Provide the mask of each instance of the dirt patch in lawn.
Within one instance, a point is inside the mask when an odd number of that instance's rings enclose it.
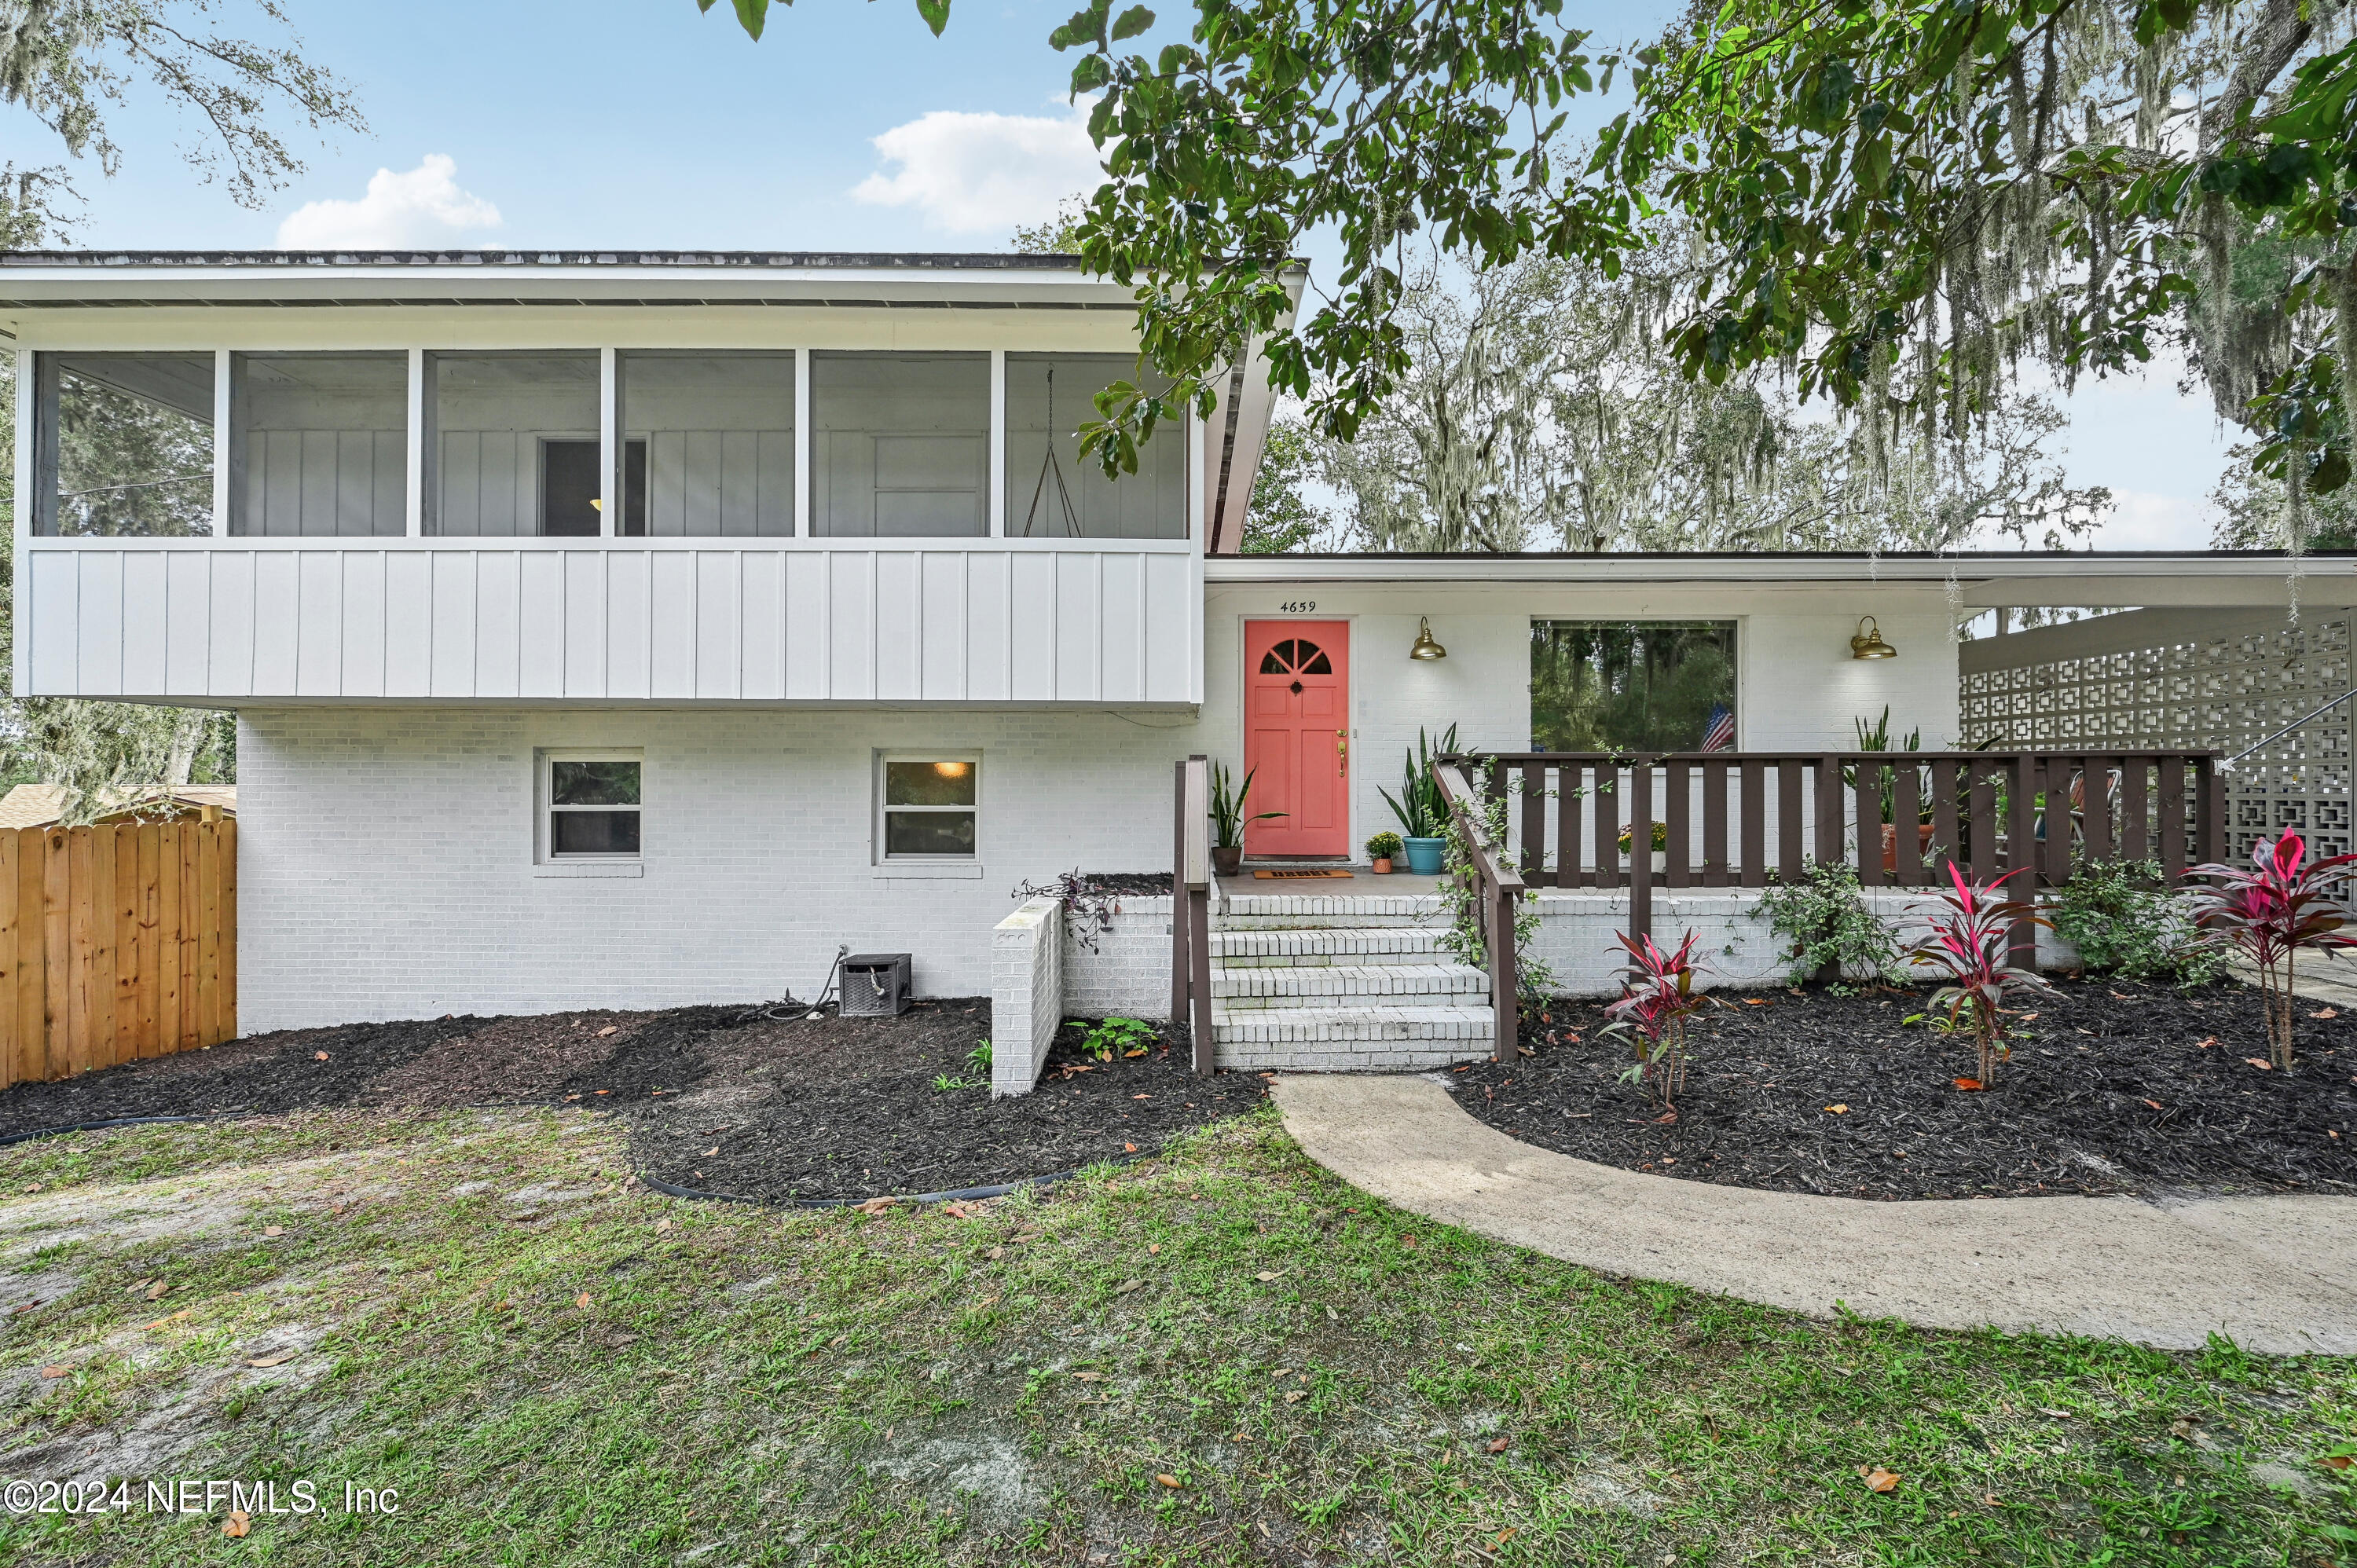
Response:
[[[671,1184],[771,1200],[942,1191],[1024,1179],[1157,1149],[1172,1133],[1247,1111],[1265,1095],[1265,1080],[1248,1073],[1194,1078],[1180,1037],[1160,1032],[1142,1055],[1101,1063],[1079,1054],[1079,1030],[1066,1029],[1036,1094],[995,1101],[970,1055],[991,1031],[987,999],[920,1002],[898,1018],[803,1017],[796,1011],[705,1006],[642,1013],[588,1012],[493,1018],[456,1017],[285,1032],[0,1092],[0,1134],[129,1117],[269,1114],[329,1107],[414,1112],[502,1103],[572,1105],[615,1113],[629,1122],[634,1165]]]
[[[1975,1072],[1972,1043],[1900,1022],[1926,1009],[1923,993],[1881,987],[1843,996],[1819,989],[1720,993],[1730,1005],[1706,1013],[1693,1028],[1688,1083],[1671,1122],[1620,1074],[1634,1059],[1629,1046],[1600,1035],[1601,1004],[1559,1000],[1524,1028],[1537,1054],[1506,1068],[1491,1062],[1445,1075],[1468,1112],[1517,1138],[1587,1160],[1688,1179],[1753,1187],[1892,1199],[2056,1194],[2172,1194],[2357,1189],[2357,1017],[2313,1001],[2300,1004],[2297,1067],[2290,1074],[2269,1069],[2255,991],[2230,983],[2193,993],[2099,979],[2058,982],[2058,994],[2026,1003],[2013,1051],[1990,1090],[1960,1091],[1953,1081]]]

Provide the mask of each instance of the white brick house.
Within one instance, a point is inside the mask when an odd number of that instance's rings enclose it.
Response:
[[[1271,403],[1260,364],[1236,366],[1215,413],[1156,437],[1140,477],[1109,488],[1071,451],[1086,398],[1135,358],[1129,296],[1063,258],[493,252],[328,255],[274,252],[0,256],[0,322],[17,351],[16,692],[229,707],[240,715],[240,1023],[246,1032],[361,1019],[810,996],[837,948],[911,951],[920,994],[992,990],[995,936],[1017,885],[1064,871],[1167,871],[1177,757],[1254,761],[1247,694],[1331,678],[1333,711],[1302,727],[1323,782],[1263,766],[1263,795],[1295,807],[1268,854],[1348,857],[1391,820],[1379,797],[1421,728],[1498,751],[1532,747],[1534,627],[1659,623],[1718,628],[1737,746],[1770,750],[1838,749],[1880,711],[1939,746],[1957,737],[1959,617],[1990,605],[2280,606],[2282,564],[2258,556],[1259,558],[1235,554]],[[1157,977],[1139,956],[1159,929],[1125,933],[1121,980],[1075,962],[1059,994],[1151,1004]],[[138,422],[170,473],[104,473],[79,432],[99,415]],[[2313,560],[2300,591],[2308,606],[2357,602],[2346,560]],[[1865,615],[1902,654],[1870,663],[1847,657]],[[1233,1036],[1233,1059],[1268,1060],[1265,1026]],[[1426,627],[1446,659],[1407,657]]]

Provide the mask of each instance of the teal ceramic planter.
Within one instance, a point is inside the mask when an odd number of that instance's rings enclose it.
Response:
[[[1405,852],[1409,872],[1418,875],[1438,875],[1443,867],[1446,839],[1439,837],[1410,837],[1405,839]]]

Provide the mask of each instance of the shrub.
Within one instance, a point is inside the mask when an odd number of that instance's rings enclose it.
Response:
[[[1798,880],[1787,882],[1774,875],[1760,897],[1760,908],[1769,919],[1771,930],[1793,943],[1790,976],[1794,983],[1803,983],[1828,966],[1876,979],[1890,972],[1900,956],[1889,929],[1865,900],[1856,869],[1845,863],[1812,863]]]
[[[1985,885],[1971,883],[1952,862],[1947,868],[1953,890],[1941,897],[1949,912],[1932,918],[1930,935],[1905,951],[1911,964],[1939,971],[1946,981],[1932,997],[1932,1006],[1944,1011],[1949,1028],[1970,1031],[1977,1046],[1978,1069],[1973,1088],[1992,1085],[1995,1067],[2006,1040],[2005,1004],[2016,990],[2047,993],[2053,988],[2033,971],[2012,967],[2008,959],[2011,932],[2016,924],[2050,925],[2029,902],[2002,897],[2003,884],[2027,870],[2008,873]]]
[[[1405,848],[1404,841],[1398,833],[1387,830],[1378,832],[1366,841],[1364,848],[1371,860],[1394,858],[1399,855]]]
[[[1112,1061],[1116,1055],[1130,1057],[1144,1056],[1158,1037],[1155,1026],[1145,1021],[1127,1017],[1113,1016],[1092,1023],[1083,1020],[1069,1020],[1069,1026],[1083,1031],[1080,1049],[1102,1061]]]
[[[2259,971],[2271,1062],[2287,1072],[2293,1066],[2293,963],[2301,950],[2330,955],[2357,945],[2357,940],[2339,933],[2346,923],[2331,897],[2352,875],[2357,855],[2344,854],[2309,861],[2304,839],[2287,828],[2274,843],[2255,845],[2250,869],[2216,864],[2195,867],[2186,875],[2212,880],[2195,885],[2192,895],[2196,921],[2217,943],[2236,950]]]
[[[2083,865],[2050,898],[2047,908],[2055,929],[2073,945],[2085,967],[2136,980],[2159,980],[2188,987],[2208,984],[2224,972],[2224,958],[2216,944],[2203,940],[2188,892],[2169,888],[2161,866],[2155,861],[2103,860]]]
[[[1703,970],[1692,954],[1697,936],[1689,929],[1677,950],[1665,953],[1649,935],[1634,941],[1625,932],[1615,935],[1631,960],[1620,972],[1624,995],[1605,1010],[1614,1020],[1606,1030],[1634,1041],[1638,1060],[1621,1078],[1641,1081],[1670,1118],[1674,1116],[1674,1095],[1684,1088],[1685,1069],[1685,1022],[1715,1001],[1694,987]]]

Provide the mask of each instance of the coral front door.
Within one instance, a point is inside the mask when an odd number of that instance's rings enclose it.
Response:
[[[1276,856],[1347,856],[1350,850],[1349,785],[1348,622],[1340,621],[1250,621],[1245,626],[1245,766],[1254,778],[1246,815],[1276,811],[1286,815],[1247,825],[1243,843],[1248,854]]]

